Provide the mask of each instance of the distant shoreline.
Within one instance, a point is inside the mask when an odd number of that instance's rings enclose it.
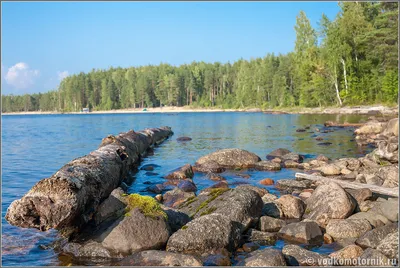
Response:
[[[39,111],[6,113],[2,113],[2,115],[46,115],[69,114],[128,114],[151,113],[174,113],[203,112],[263,112],[269,114],[346,114],[354,114],[375,115],[379,114],[386,115],[398,115],[398,106],[394,107],[380,106],[367,106],[345,107],[336,107],[314,108],[303,108],[299,107],[291,108],[267,109],[254,108],[236,109],[218,109],[196,108],[189,107],[165,107],[147,108],[145,110],[139,108],[133,109],[122,109],[103,111],[92,111],[88,113],[78,112],[67,112],[63,113],[59,112],[52,112],[48,111],[44,112]]]

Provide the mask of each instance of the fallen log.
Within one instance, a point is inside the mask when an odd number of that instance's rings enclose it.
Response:
[[[344,122],[346,123],[341,123],[330,121],[326,121],[324,124],[325,127],[360,127],[364,125],[363,123],[350,123]]]
[[[72,160],[50,177],[41,180],[35,185],[20,199],[13,201],[8,209],[5,217],[8,222],[13,225],[26,228],[36,228],[43,231],[53,228],[59,230],[63,236],[68,237],[73,233],[80,230],[92,217],[100,203],[109,196],[111,192],[121,184],[131,169],[149,149],[163,141],[173,134],[169,127],[147,129],[137,132],[132,130],[115,136],[110,135],[103,139],[98,149],[85,156]]]
[[[337,179],[319,176],[315,175],[311,175],[302,173],[296,173],[294,177],[304,179],[315,181],[326,182],[334,182],[338,184],[344,188],[357,189],[369,188],[372,192],[389,196],[399,197],[399,189],[398,187],[394,188],[388,188],[375,185],[364,184],[362,183],[345,181]]]

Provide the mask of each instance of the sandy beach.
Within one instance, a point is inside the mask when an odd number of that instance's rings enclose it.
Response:
[[[173,106],[169,107],[161,107],[141,109],[141,108],[122,109],[103,111],[92,111],[88,113],[78,112],[64,112],[64,113],[52,111],[38,111],[26,112],[2,113],[2,115],[31,115],[66,114],[112,114],[157,113],[173,113],[196,112],[261,112],[273,114],[282,114],[286,113],[293,114],[370,114],[394,115],[398,114],[398,106],[394,107],[380,106],[366,106],[344,107],[335,107],[313,108],[296,107],[292,108],[265,109],[255,108],[233,109],[205,108],[195,108],[187,106],[180,107]]]

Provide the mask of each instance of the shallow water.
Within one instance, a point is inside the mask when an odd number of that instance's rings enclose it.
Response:
[[[140,169],[128,191],[154,195],[145,190],[150,184],[163,182],[162,176],[187,163],[193,164],[201,156],[222,148],[241,148],[255,153],[263,159],[271,151],[278,148],[285,148],[310,158],[323,154],[331,158],[354,157],[363,155],[372,149],[358,147],[354,140],[353,128],[333,128],[334,132],[322,133],[315,132],[315,128],[323,129],[323,123],[328,120],[343,122],[359,122],[366,119],[366,116],[352,115],[275,115],[259,113],[225,112],[221,113],[115,114],[51,115],[24,115],[2,116],[2,266],[26,266],[63,265],[67,263],[52,250],[41,245],[47,245],[57,237],[56,231],[41,232],[34,230],[15,227],[8,224],[4,218],[7,208],[13,200],[20,198],[39,180],[50,176],[69,161],[96,149],[103,138],[110,134],[117,134],[131,129],[138,130],[148,127],[170,126],[174,132],[173,136],[154,150],[154,155],[145,158],[141,165],[156,164],[161,166],[152,171],[158,175],[145,174],[148,172]],[[242,182],[260,186],[257,182],[265,177],[275,180],[294,177],[295,169],[284,169],[278,172],[257,172],[249,170],[240,172],[251,175],[249,179],[242,178],[235,172],[222,173],[234,187]],[[215,183],[200,174],[196,174],[194,180],[200,190]],[[193,141],[177,142],[176,137],[189,136]],[[303,128],[308,125],[311,127],[305,132],[295,132],[299,128]],[[330,146],[319,146],[319,142],[332,142]],[[280,193],[272,186],[266,186],[271,192]],[[324,141],[315,141],[316,136],[324,137]],[[320,252],[330,252],[329,248],[320,248]],[[284,242],[278,242],[277,247],[282,246]]]

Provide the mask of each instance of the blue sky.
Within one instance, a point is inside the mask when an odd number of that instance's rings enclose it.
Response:
[[[2,53],[1,57],[2,71],[1,80],[3,94],[19,94],[48,91],[57,87],[61,79],[69,74],[89,71],[94,68],[124,67],[157,64],[161,62],[177,65],[194,61],[219,62],[232,62],[241,58],[262,57],[269,52],[286,53],[293,50],[295,38],[294,28],[296,17],[300,10],[304,10],[315,28],[323,12],[332,20],[339,11],[338,2],[110,2],[2,2],[1,27]]]

